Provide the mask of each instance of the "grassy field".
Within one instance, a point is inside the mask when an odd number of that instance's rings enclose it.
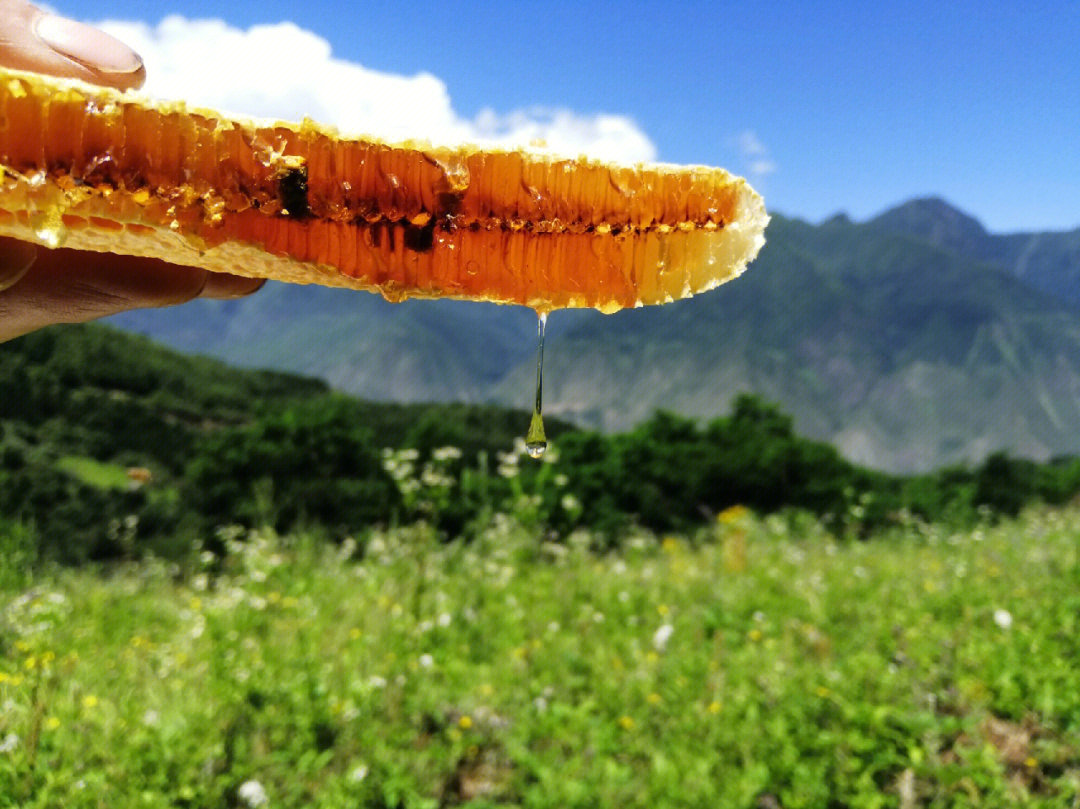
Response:
[[[203,554],[190,572],[153,561],[102,571],[66,570],[40,573],[27,582],[8,569],[0,599],[0,806],[39,807],[492,807],[826,807],[1077,806],[1080,798],[1080,512],[1030,512],[1018,521],[959,534],[919,525],[863,543],[838,543],[810,521],[761,520],[736,508],[693,537],[627,536],[619,553],[593,554],[584,535],[564,545],[543,545],[510,518],[500,517],[473,544],[439,544],[423,526],[399,529],[338,548],[303,537],[226,533],[227,555]]]

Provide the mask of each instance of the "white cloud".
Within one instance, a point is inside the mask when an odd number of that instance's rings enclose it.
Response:
[[[407,76],[378,71],[333,56],[327,40],[290,22],[239,29],[217,19],[191,20],[173,14],[154,26],[144,22],[108,20],[97,24],[141,53],[147,68],[146,93],[158,99],[183,99],[192,105],[263,118],[299,120],[305,117],[338,127],[342,132],[374,135],[388,140],[425,139],[441,144],[472,143],[517,146],[543,140],[551,150],[575,156],[582,153],[607,160],[631,162],[656,160],[656,148],[646,134],[627,116],[608,114],[583,114],[565,109],[532,108],[501,113],[486,109],[470,120],[455,111],[445,82],[428,72]]]
[[[751,174],[758,176],[765,176],[774,173],[777,169],[776,163],[768,158],[751,161],[749,168]]]
[[[738,136],[737,141],[740,151],[745,157],[753,157],[766,155],[768,151],[755,132],[749,130],[745,130]]]
[[[776,172],[778,168],[777,164],[770,156],[768,149],[753,130],[744,130],[733,140],[746,166],[747,173],[755,180],[760,180],[767,176]]]

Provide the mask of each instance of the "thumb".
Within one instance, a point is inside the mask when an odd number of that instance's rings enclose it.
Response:
[[[9,238],[0,238],[0,292],[8,289],[13,286],[24,277],[36,259],[37,253],[35,246],[29,243]]]

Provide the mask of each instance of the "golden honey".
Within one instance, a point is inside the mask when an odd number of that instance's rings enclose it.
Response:
[[[222,272],[372,290],[398,301],[410,296],[463,298],[529,305],[541,312],[564,307],[593,307],[606,311],[682,298],[710,288],[738,274],[760,249],[767,220],[761,200],[745,181],[717,168],[616,165],[531,152],[432,147],[425,143],[388,144],[375,139],[345,137],[308,121],[292,124],[233,119],[178,103],[154,103],[140,96],[21,72],[0,70],[0,233],[44,244],[148,256]]]

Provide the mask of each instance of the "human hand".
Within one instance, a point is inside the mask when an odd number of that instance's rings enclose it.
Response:
[[[48,325],[91,320],[130,309],[174,305],[196,298],[234,298],[254,292],[263,284],[262,280],[209,272],[150,259],[63,249],[46,250],[11,238],[0,238],[0,342]],[[95,28],[47,13],[23,0],[0,0],[0,66],[77,79],[122,90],[140,87],[146,77],[141,58],[123,44]]]

